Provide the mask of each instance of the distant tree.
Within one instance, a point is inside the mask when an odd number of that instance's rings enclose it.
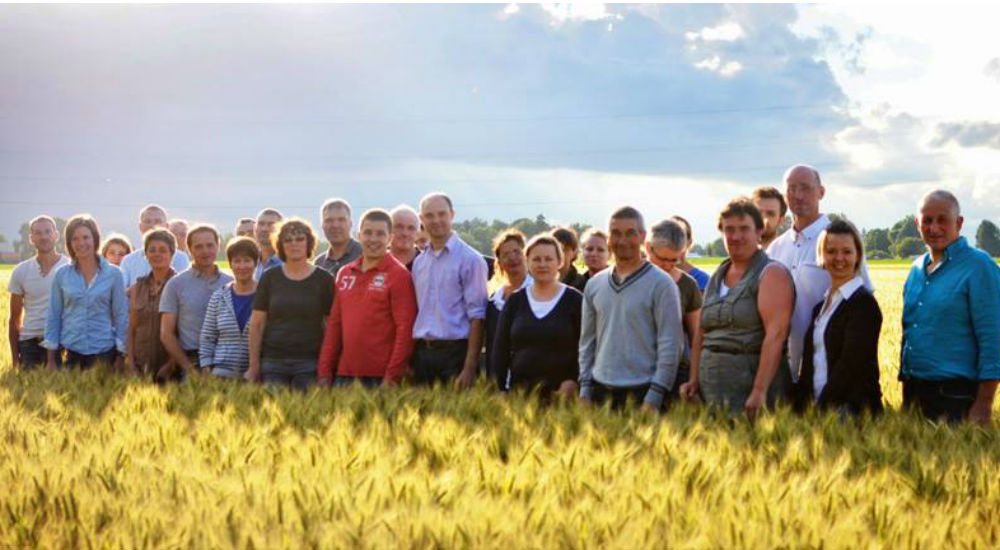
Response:
[[[234,233],[230,232],[222,234],[219,250],[217,257],[217,261],[221,262],[227,260],[225,249],[230,240],[234,238]]]
[[[702,256],[706,256],[707,254],[706,249],[700,244],[696,244],[691,247],[689,252],[693,255]]]
[[[995,224],[988,220],[983,220],[979,226],[976,233],[976,246],[986,252],[992,257],[996,257],[1000,256],[1000,228]]]
[[[903,239],[908,237],[919,238],[919,232],[916,226],[914,215],[909,215],[895,223],[889,231],[889,238],[894,246],[898,246]]]
[[[920,255],[926,252],[926,247],[922,240],[916,237],[905,237],[895,245],[896,256],[904,259]]]
[[[708,245],[706,249],[706,255],[713,257],[725,257],[727,254],[722,238],[720,237]]]
[[[865,243],[866,253],[870,258],[875,253],[881,252],[887,255],[891,255],[892,248],[892,243],[889,237],[889,231],[886,229],[878,228],[867,231],[865,235]]]

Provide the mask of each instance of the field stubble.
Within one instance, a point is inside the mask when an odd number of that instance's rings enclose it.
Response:
[[[796,417],[782,410],[755,423],[713,416],[700,409],[679,407],[661,418],[560,405],[544,408],[525,398],[496,396],[483,387],[468,393],[408,389],[315,391],[305,394],[211,381],[161,388],[98,371],[84,373],[12,372],[5,341],[0,361],[0,547],[7,548],[456,548],[771,548],[995,548],[1000,546],[1000,449],[996,428],[944,427],[893,410],[878,422],[844,423],[831,416]],[[878,268],[872,271],[885,316],[880,353],[886,401],[898,408],[901,393],[896,378],[902,269]]]

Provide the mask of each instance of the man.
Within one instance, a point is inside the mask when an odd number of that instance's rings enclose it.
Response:
[[[341,268],[361,256],[363,247],[349,235],[352,225],[351,208],[348,202],[342,199],[334,198],[326,201],[321,208],[321,225],[329,246],[326,252],[321,254],[314,259],[314,264],[322,268],[335,277]]]
[[[960,233],[964,222],[957,198],[948,191],[936,190],[925,195],[918,206],[916,224],[928,251],[912,265],[903,290],[903,334],[901,346],[900,378],[903,383],[903,406],[917,408],[928,418],[957,422],[965,418],[983,425],[990,424],[991,410],[1000,374],[1000,271],[989,254],[971,247]]]
[[[371,209],[361,217],[359,236],[363,250],[362,256],[340,269],[336,279],[337,296],[332,306],[318,365],[319,385],[348,385],[356,381],[367,387],[398,384],[406,372],[413,347],[412,331],[417,309],[415,295],[410,273],[401,262],[387,252],[394,229],[391,215],[383,209]]]
[[[609,246],[613,254],[613,267],[595,274],[585,288],[579,351],[580,375],[580,397],[585,403],[611,401],[612,408],[620,408],[630,399],[642,402],[644,409],[660,410],[674,386],[684,342],[679,290],[671,277],[642,258],[640,250],[647,234],[642,217],[636,209],[626,206],[613,211],[609,223]]]
[[[142,246],[138,246],[134,251],[124,257],[119,267],[122,273],[126,290],[132,286],[139,278],[148,274],[151,270],[148,262],[145,257],[145,252]],[[140,242],[142,242],[141,236],[151,229],[157,228],[168,229],[166,210],[160,206],[153,203],[142,208],[139,213],[139,220]],[[187,254],[174,254],[170,265],[178,274],[188,268],[190,262]]]
[[[457,377],[460,387],[470,387],[476,378],[487,299],[487,266],[482,256],[451,230],[455,213],[451,199],[443,193],[431,193],[420,201],[420,218],[429,238],[428,248],[414,260],[412,275],[417,298],[418,312],[413,331],[415,346],[411,363],[416,383],[428,385],[438,382],[446,383]]]
[[[753,192],[751,199],[760,212],[764,222],[764,229],[761,239],[760,248],[765,251],[778,235],[778,231],[784,222],[787,211],[787,204],[782,194],[777,188],[769,186],[757,187]]]
[[[175,237],[177,244],[177,252],[182,252],[190,258],[190,254],[187,247],[186,238],[189,228],[187,220],[181,219],[173,219],[168,221],[168,229]]]
[[[254,238],[254,234],[255,222],[254,218],[244,217],[238,220],[234,230],[234,236],[239,237],[245,236],[247,237]]]
[[[12,272],[8,287],[10,293],[9,306],[8,338],[13,366],[28,369],[46,365],[47,350],[40,345],[44,337],[46,316],[48,309],[50,292],[55,273],[61,267],[69,263],[69,259],[56,251],[59,236],[56,223],[51,217],[42,215],[35,218],[29,222],[29,242],[36,250],[35,256],[18,264]]]
[[[678,215],[674,215],[669,218],[681,225],[684,229],[687,242],[687,248],[685,249],[678,267],[693,278],[694,278],[700,291],[704,292],[710,280],[710,275],[706,272],[696,267],[689,262],[687,258],[688,252],[694,243],[692,229],[690,223],[684,218]]]
[[[818,236],[830,223],[830,219],[820,212],[820,202],[825,193],[818,171],[813,167],[805,165],[795,165],[785,172],[785,198],[792,215],[792,228],[776,238],[766,250],[768,256],[784,264],[792,273],[796,298],[790,326],[788,345],[789,365],[793,382],[797,382],[800,370],[805,335],[812,321],[812,312],[815,305],[823,301],[826,293],[831,287],[830,273],[818,265],[816,249]],[[866,288],[873,292],[873,287],[866,267],[863,263],[861,272]]]
[[[390,254],[411,271],[415,258],[422,251],[416,245],[416,238],[420,230],[420,223],[418,213],[407,205],[399,205],[391,211],[392,223],[392,236],[389,249]]]
[[[221,271],[215,263],[220,245],[220,236],[217,229],[210,225],[196,225],[187,234],[187,244],[195,263],[187,270],[169,279],[164,287],[159,308],[161,315],[160,337],[166,351],[183,372],[161,372],[156,375],[159,380],[190,376],[198,372],[199,340],[208,304],[213,292],[232,281],[233,277]]]
[[[275,229],[277,224],[283,220],[283,216],[278,210],[271,208],[264,208],[257,215],[254,228],[254,236],[261,250],[261,260],[256,269],[254,278],[259,281],[263,272],[275,266],[279,266],[283,263],[276,253],[271,241],[271,237]]]
[[[578,255],[579,241],[576,233],[572,228],[559,227],[552,230],[551,234],[560,244],[563,250],[563,263],[560,267],[560,282],[566,285],[573,287],[582,292],[587,281],[583,276],[576,268],[574,264]]]

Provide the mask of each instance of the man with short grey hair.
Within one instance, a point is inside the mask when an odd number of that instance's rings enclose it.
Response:
[[[328,243],[328,249],[313,260],[315,265],[325,270],[335,277],[340,268],[361,256],[362,250],[361,244],[351,237],[352,221],[351,206],[345,199],[334,198],[326,200],[320,209],[321,224],[324,235]]]
[[[793,381],[798,381],[806,333],[812,322],[812,312],[816,304],[820,303],[831,286],[830,274],[817,263],[817,239],[830,223],[830,218],[820,212],[820,202],[826,193],[818,171],[809,165],[794,165],[785,172],[785,198],[792,215],[793,226],[774,240],[766,250],[768,256],[786,266],[792,275],[795,288],[795,304],[790,324],[788,343],[789,366]],[[873,291],[873,287],[866,264],[862,263],[861,275],[868,290]]]
[[[420,230],[420,222],[418,213],[408,205],[402,204],[391,210],[393,230],[389,252],[412,272],[413,261],[422,252],[416,245],[416,237]]]
[[[988,425],[1000,373],[1000,268],[988,254],[971,246],[960,234],[964,222],[957,197],[945,190],[935,190],[924,196],[918,206],[916,225],[928,251],[914,262],[904,286],[903,299],[901,357],[899,378],[903,382],[903,406],[917,408],[925,417],[956,422],[966,418],[983,425]]]
[[[135,250],[123,258],[119,267],[123,277],[126,290],[132,286],[140,278],[150,273],[151,268],[145,256],[145,252],[142,246],[137,246]],[[141,209],[139,213],[139,222],[140,242],[142,242],[141,236],[151,229],[157,228],[168,229],[167,214],[164,208],[155,204],[149,204]],[[187,254],[176,254],[172,256],[171,265],[175,272],[179,273],[187,269],[190,264]]]

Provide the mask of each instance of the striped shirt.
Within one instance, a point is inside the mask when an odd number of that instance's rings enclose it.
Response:
[[[250,325],[249,321],[241,331],[233,305],[232,288],[233,283],[229,283],[215,291],[210,298],[200,336],[199,364],[204,367],[211,366],[215,375],[227,377],[239,377],[248,368],[249,360],[248,337]]]

